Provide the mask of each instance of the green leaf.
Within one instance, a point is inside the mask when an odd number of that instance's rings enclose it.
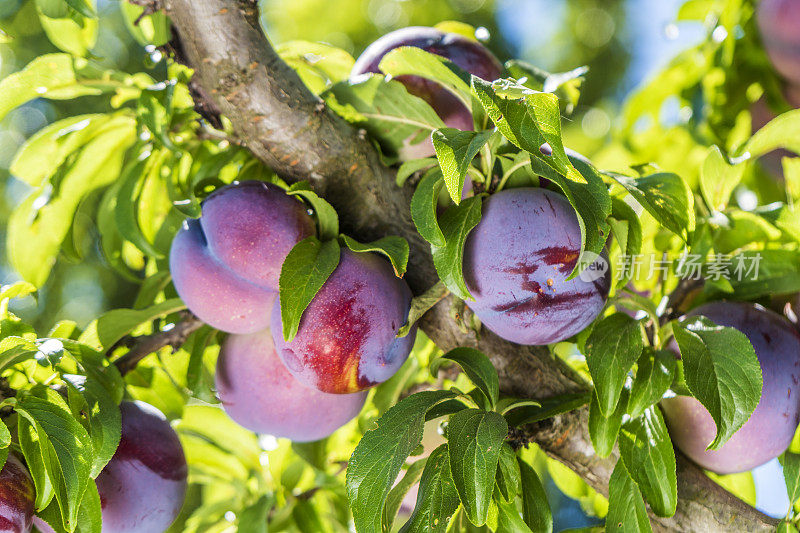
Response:
[[[167,43],[171,39],[170,28],[170,22],[165,12],[159,11],[143,17],[144,7],[134,5],[128,2],[120,2],[119,4],[126,27],[139,44],[145,45],[161,46]]]
[[[612,212],[609,221],[611,228],[615,235],[622,251],[625,256],[632,257],[637,255],[641,252],[643,239],[643,234],[642,225],[639,217],[635,210],[622,200],[618,198],[612,198]],[[626,273],[629,280],[633,275],[632,268],[630,272]],[[624,239],[620,238],[623,236],[621,225],[624,225]]]
[[[659,516],[668,517],[675,514],[677,503],[677,483],[675,454],[663,417],[658,407],[651,407],[640,417],[630,420],[623,425],[619,439],[620,456],[632,478],[635,480],[654,513]]]
[[[90,435],[94,454],[91,473],[91,478],[96,478],[114,455],[120,442],[121,432],[121,415],[113,391],[106,388],[101,380],[101,375],[112,376],[111,380],[117,382],[122,388],[122,379],[114,364],[101,369],[95,368],[88,369],[87,376],[64,374],[63,378],[69,386],[68,393],[69,402],[73,412],[83,423]],[[85,417],[83,421],[79,416]]]
[[[778,525],[776,531],[778,533],[797,533],[797,529],[794,524],[790,523],[783,519]]]
[[[557,396],[541,400],[538,405],[532,405],[528,404],[517,407],[511,407],[504,415],[510,427],[518,427],[548,419],[561,414],[575,410],[589,403],[594,395],[591,393],[573,393]]]
[[[537,91],[552,92],[558,96],[560,102],[564,103],[568,112],[577,105],[580,95],[580,87],[588,70],[586,66],[579,67],[567,72],[559,73],[550,73],[524,61],[514,59],[506,62],[505,67],[513,77],[522,82],[525,86]]]
[[[64,401],[58,393],[50,389],[44,389],[45,399],[27,394],[18,399],[15,409],[20,415],[20,431],[31,432],[36,435],[48,477],[52,481],[64,524],[68,530],[73,531],[77,525],[80,502],[89,483],[93,454],[90,438],[83,426],[75,419]]]
[[[779,148],[784,148],[795,153],[800,153],[800,137],[798,133],[800,129],[800,109],[796,109],[777,116],[764,126],[758,130],[742,148],[739,153],[748,153],[754,159]]]
[[[603,414],[599,407],[597,397],[595,394],[590,405],[588,426],[589,430],[590,438],[598,456],[603,457],[608,457],[612,452],[617,440],[628,403],[628,391],[624,388],[617,404],[614,412],[607,417]]]
[[[727,207],[732,192],[740,182],[743,176],[745,168],[744,164],[732,165],[725,159],[718,146],[714,145],[710,148],[707,156],[701,168],[700,185],[703,196],[707,204],[712,210],[721,211]]]
[[[636,376],[633,383],[628,404],[628,412],[633,419],[644,413],[647,408],[659,402],[672,384],[677,371],[677,361],[673,352],[665,350],[655,350],[647,347],[638,361]]]
[[[790,502],[796,502],[800,497],[800,454],[798,454],[787,451],[783,457],[783,470],[784,478]]]
[[[560,187],[565,196],[576,211],[582,237],[581,246],[581,255],[570,278],[576,277],[586,265],[584,259],[592,256],[583,252],[587,252],[599,255],[605,246],[610,229],[608,218],[611,213],[611,202],[607,188],[598,172],[591,166],[577,158],[569,157],[570,161],[583,177],[585,182],[578,182],[564,177],[537,157],[531,157],[531,168],[533,172],[550,180]]]
[[[56,173],[68,157],[103,132],[131,119],[109,114],[89,114],[67,118],[53,123],[40,130],[26,141],[15,155],[10,167],[11,174],[33,187],[41,187],[45,181]]]
[[[495,499],[498,514],[497,519],[497,527],[495,531],[521,533],[532,533],[518,510],[515,502],[511,502]]]
[[[89,483],[83,496],[78,512],[77,528],[75,526],[75,533],[101,533],[102,529],[102,509],[99,494],[95,483]],[[46,523],[57,533],[67,533],[70,531],[65,528],[62,522],[61,513],[57,502],[53,501],[44,509],[37,512],[36,516],[41,519]]]
[[[383,522],[385,529],[391,532],[393,523],[401,506],[404,499],[411,488],[419,482],[427,462],[428,458],[423,458],[411,464],[401,480],[392,488],[387,497],[384,509]]]
[[[659,173],[638,178],[634,178],[617,174],[607,173],[612,177],[630,193],[655,219],[659,223],[686,241],[689,233],[695,229],[694,200],[691,190],[679,175],[671,173]]]
[[[800,158],[794,157],[785,157],[782,159],[787,195],[790,203],[795,207],[800,207]]]
[[[800,252],[789,249],[766,249],[757,251],[747,251],[736,254],[731,259],[732,267],[729,278],[734,289],[735,299],[752,301],[767,296],[789,295],[800,291]],[[741,281],[735,271],[739,264],[743,265]],[[748,274],[747,269],[752,269]]]
[[[604,416],[609,416],[614,412],[628,373],[642,353],[644,343],[640,323],[624,313],[616,313],[603,319],[595,325],[586,342],[587,364],[595,386],[599,409]]]
[[[714,249],[716,253],[726,254],[752,243],[761,243],[779,240],[782,232],[764,218],[755,213],[733,209],[730,209],[725,213],[729,227],[719,228],[714,238]]]
[[[610,532],[631,533],[653,533],[640,489],[629,473],[621,459],[616,465],[609,481],[609,507],[606,519],[606,531]]]
[[[441,402],[456,397],[454,392],[437,390],[439,391],[425,391],[408,396],[386,412],[376,423],[376,427],[365,433],[350,458],[346,478],[346,487],[356,529],[360,533],[381,533],[383,529],[383,510],[386,499],[406,459],[419,445],[422,438],[426,414],[431,409]],[[429,457],[428,466],[432,463]]]
[[[138,215],[141,211],[141,203],[147,200],[140,200],[147,178],[160,175],[164,164],[168,162],[168,158],[170,154],[167,150],[158,150],[145,159],[133,161],[127,165],[119,179],[120,187],[116,202],[115,217],[118,229],[122,237],[129,241],[145,254],[159,259],[164,256],[145,236],[138,222]]]
[[[5,423],[0,419],[0,449],[4,449],[9,447],[11,443],[11,435],[9,430]]]
[[[60,176],[56,187],[51,190],[45,186],[36,190],[15,208],[10,217],[8,227],[8,246],[9,260],[16,270],[28,281],[39,287],[46,281],[63,241],[73,224],[73,219],[79,205],[92,191],[111,183],[119,176],[124,152],[134,143],[136,136],[135,123],[131,117],[119,116],[113,124],[109,123],[103,131],[86,144],[68,165],[59,170]]]
[[[12,284],[0,286],[0,301],[4,301],[19,298],[23,298],[36,292],[37,288],[31,283],[23,281],[19,281]]]
[[[522,501],[523,519],[533,533],[551,533],[553,530],[553,518],[545,490],[535,470],[523,460],[518,458],[521,476]]]
[[[324,471],[328,463],[328,447],[329,439],[325,438],[320,440],[309,442],[291,442],[292,451],[298,455],[310,465],[320,471]]]
[[[465,243],[470,231],[480,222],[482,203],[482,197],[472,197],[465,199],[459,206],[452,206],[445,212],[440,221],[441,229],[445,239],[445,245],[440,247],[432,245],[433,261],[440,278],[447,288],[458,297],[468,301],[473,299],[469,292],[463,277],[463,255]]]
[[[430,157],[427,158],[415,159],[403,162],[397,170],[396,183],[398,187],[402,187],[411,176],[420,171],[428,169],[437,165],[437,159]]]
[[[279,279],[279,293],[283,331],[283,335],[286,341],[290,342],[297,333],[302,315],[317,293],[338,265],[340,257],[340,247],[336,240],[321,242],[316,236],[310,236],[296,244],[292,249],[284,261]]]
[[[126,335],[130,333],[140,325],[166,315],[185,309],[183,302],[177,298],[173,298],[159,303],[150,307],[141,310],[125,309],[116,309],[107,312],[91,323],[87,327],[79,338],[79,342],[98,350],[103,351],[107,350]]]
[[[238,533],[268,533],[268,516],[273,503],[272,498],[267,495],[262,495],[256,502],[246,508],[239,514],[238,529]]]
[[[506,502],[513,502],[519,492],[522,482],[520,470],[516,455],[512,449],[507,443],[503,443],[498,463],[496,477],[496,481],[500,496]]]
[[[420,318],[430,309],[449,294],[449,291],[440,280],[432,287],[422,294],[412,298],[411,307],[409,311],[407,322],[400,328],[397,334],[398,338],[408,335],[416,321]]]
[[[420,482],[415,508],[410,518],[400,529],[400,533],[444,533],[447,529],[449,519],[459,506],[459,496],[454,483],[451,472],[447,444],[442,444],[432,452],[427,461]]]
[[[442,57],[416,47],[398,47],[387,53],[381,60],[379,67],[381,71],[395,78],[399,76],[408,75],[419,76],[436,82],[440,84],[457,98],[470,110],[472,103],[469,84],[469,75],[454,64]]]
[[[313,191],[308,183],[304,181],[295,183],[285,192],[289,195],[294,195],[299,196],[306,200],[312,207],[316,216],[319,229],[319,239],[324,240],[335,239],[339,234],[339,225],[338,216],[334,208],[325,200],[320,197]]]
[[[445,185],[454,203],[458,205],[461,201],[466,175],[473,160],[494,133],[494,130],[487,130],[479,132],[458,130],[453,128],[441,128],[433,132],[432,137],[433,144],[441,170],[444,176]]]
[[[343,234],[341,237],[345,245],[352,251],[359,253],[372,252],[376,252],[381,254],[388,258],[391,263],[397,277],[403,277],[406,271],[409,255],[409,247],[408,242],[404,238],[397,236],[387,236],[372,242],[364,244],[360,243]]]
[[[278,44],[275,48],[278,54],[287,64],[295,70],[309,89],[317,95],[332,84],[345,80],[349,77],[355,60],[348,52],[327,44],[298,40],[294,40]]]
[[[46,5],[55,2],[62,3],[67,0],[36,0],[36,4],[40,22],[49,40],[60,49],[76,56],[85,56],[90,49],[94,47],[97,39],[98,29],[98,22],[95,16],[82,14],[78,15],[67,13],[61,16],[55,17],[47,14]],[[83,2],[79,0],[70,0],[82,5],[94,11],[93,2]]]
[[[737,329],[717,326],[705,317],[694,317],[673,325],[673,332],[680,349],[686,384],[692,393],[707,409],[716,423],[717,431],[715,439],[708,445],[708,449],[717,450],[748,420],[760,401],[762,384],[761,368],[752,345],[746,336]]]
[[[320,95],[332,109],[348,121],[366,130],[370,136],[378,141],[386,152],[392,155],[403,155],[403,149],[410,145],[415,145],[428,139],[432,131],[445,126],[441,119],[425,101],[408,93],[402,84],[379,75],[372,75],[356,82],[339,82]]]
[[[442,364],[451,361],[455,362],[459,365],[470,380],[484,395],[489,402],[490,407],[494,407],[499,399],[499,378],[496,370],[486,355],[476,349],[467,347],[458,347],[448,352],[435,360],[431,364],[431,374],[435,376]]]
[[[6,116],[11,110],[27,102],[37,98],[64,99],[69,99],[89,94],[99,94],[103,91],[95,87],[80,85],[77,80],[72,56],[68,54],[45,54],[34,59],[23,69],[8,76],[0,82],[0,94],[4,95],[0,103],[0,120]]]
[[[292,510],[292,516],[300,533],[327,533],[331,530],[323,520],[319,512],[312,502],[308,500],[298,500]]]
[[[498,462],[504,440],[508,432],[508,427],[504,418],[497,413],[468,408],[451,416],[447,432],[450,466],[454,482],[467,516],[474,525],[480,526],[486,523],[493,491]]]
[[[564,148],[561,136],[561,125],[558,98],[552,94],[533,91],[523,88],[518,98],[505,98],[495,90],[494,85],[472,76],[472,92],[480,102],[489,117],[500,132],[513,144],[530,153],[533,158],[539,160],[557,173],[576,183],[585,183],[585,179],[574,167]],[[546,142],[552,150],[552,155],[546,157],[539,148]]]
[[[426,173],[416,188],[411,203],[411,215],[418,232],[430,245],[441,247],[445,246],[446,242],[438,221],[438,201],[441,190],[444,185],[440,168],[436,167]]]

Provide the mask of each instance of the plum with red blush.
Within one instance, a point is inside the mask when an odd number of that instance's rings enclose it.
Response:
[[[361,391],[385,381],[396,372],[407,358],[414,343],[415,329],[402,338],[396,337],[401,327],[406,323],[412,296],[408,285],[395,275],[388,261],[374,253],[357,253],[342,248],[339,264],[303,313],[296,336],[289,342],[285,342],[282,332],[280,303],[275,305],[272,315],[271,328],[277,352],[289,371],[302,383],[326,393],[343,394]]]

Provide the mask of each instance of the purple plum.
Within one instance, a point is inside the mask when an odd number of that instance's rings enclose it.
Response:
[[[215,381],[219,397],[225,410],[232,419],[249,430],[302,442],[308,442],[325,438],[352,419],[360,412],[366,400],[366,392],[342,395],[328,394],[302,385],[286,368],[278,356],[271,333],[268,329],[248,335],[231,335],[223,342],[218,360]]]
[[[170,269],[176,290],[191,311],[204,321],[216,328],[230,333],[251,333],[266,328],[269,323],[269,314],[276,295],[281,267],[285,258],[296,243],[314,233],[314,222],[301,202],[287,195],[281,188],[264,182],[248,181],[224,187],[210,195],[203,203],[203,212],[200,220],[187,220],[173,241],[170,256]]]
[[[446,33],[432,27],[406,27],[385,35],[367,47],[356,62],[351,72],[351,79],[356,79],[366,73],[380,73],[379,65],[382,58],[391,50],[405,46],[419,48],[447,59],[463,70],[491,82],[500,77],[503,68],[495,56],[483,45],[458,34]],[[464,130],[473,130],[472,112],[450,92],[437,83],[418,76],[405,75],[395,78],[404,84],[408,92],[427,101],[447,126]],[[408,153],[401,154],[402,159],[408,159],[425,157],[434,153],[430,139],[408,148]]]
[[[506,340],[527,345],[545,345],[565,340],[587,327],[603,309],[610,289],[611,279],[607,259],[601,256],[580,276],[570,281],[566,279],[577,264],[581,245],[581,233],[576,212],[564,197],[554,192],[539,188],[516,188],[495,193],[484,202],[481,221],[468,236],[465,246],[463,268],[465,282],[474,300],[466,302],[487,328]]]
[[[796,0],[761,0],[758,4],[756,13],[758,25],[765,48],[775,69],[790,82],[800,84],[800,34],[798,30],[800,26],[800,3]]]
[[[33,524],[35,493],[33,482],[25,466],[13,455],[9,454],[5,463],[0,472],[0,533],[25,533],[30,532]]]
[[[716,434],[716,426],[709,412],[693,397],[681,396],[665,399],[661,403],[673,442],[691,459],[704,468],[720,474],[748,471],[780,455],[790,444],[800,419],[800,333],[783,317],[762,307],[747,303],[715,302],[695,308],[688,316],[704,316],[718,325],[737,329],[747,336],[754,348],[762,370],[763,384],[761,400],[750,418],[718,451],[706,450],[707,445],[712,442]]]
[[[183,504],[187,485],[188,466],[178,436],[162,413],[148,404],[141,402],[123,402],[120,406],[122,418],[122,433],[119,446],[114,456],[96,479],[102,507],[103,533],[152,533],[165,531],[176,518]]]
[[[366,389],[390,378],[406,360],[414,341],[414,328],[406,337],[396,338],[399,329],[406,323],[412,295],[406,283],[395,276],[389,262],[373,253],[357,253],[342,248],[339,264],[304,312],[296,336],[288,344],[282,336],[280,302],[273,309],[271,327],[277,351],[289,371],[304,384],[324,392],[335,394],[352,393]]]

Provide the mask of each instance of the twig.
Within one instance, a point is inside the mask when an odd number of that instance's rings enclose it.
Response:
[[[160,331],[149,335],[133,338],[134,341],[130,350],[114,362],[122,376],[134,369],[141,360],[148,355],[168,346],[172,347],[173,351],[179,349],[186,341],[189,335],[204,325],[203,321],[187,311],[182,313],[182,319],[169,329]]]
[[[679,317],[682,312],[683,305],[688,301],[695,291],[703,287],[704,283],[703,279],[681,279],[676,287],[669,296],[665,304],[660,320],[661,325]]]

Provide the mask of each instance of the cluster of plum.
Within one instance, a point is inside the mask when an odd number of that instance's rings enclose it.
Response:
[[[95,480],[101,503],[104,533],[149,533],[166,530],[178,515],[183,504],[187,485],[188,466],[178,436],[164,416],[155,408],[145,403],[125,401],[120,406],[122,419],[121,440],[114,456]],[[35,488],[28,471],[18,458],[10,453],[0,473],[0,532],[29,533],[34,525],[43,533],[52,533],[53,529],[41,518],[34,516]]]
[[[608,269],[588,268],[597,274],[567,280],[579,257],[581,236],[576,213],[563,196],[543,188],[519,188],[497,192],[484,201],[482,219],[466,239],[463,269],[466,283],[475,300],[466,302],[486,327],[505,339],[522,344],[549,344],[569,338],[589,325],[603,309],[611,285]],[[800,421],[800,334],[790,322],[773,312],[752,304],[720,302],[699,307],[690,314],[705,316],[719,325],[736,328],[751,340],[763,370],[763,392],[760,404],[748,422],[718,451],[705,450],[717,431],[710,413],[694,398],[679,395],[661,402],[674,442],[686,455],[705,468],[722,474],[749,470],[776,457],[787,448]],[[370,46],[354,65],[353,78],[368,72],[378,73],[381,58],[392,49],[402,46],[415,46],[448,59],[467,72],[491,81],[501,75],[502,67],[486,48],[470,39],[429,28],[407,28],[389,34]],[[778,70],[788,79],[787,99],[800,107],[800,38],[796,30],[800,17],[800,3],[792,0],[763,0],[759,6],[759,22],[768,51]],[[426,100],[449,127],[473,129],[471,111],[440,86],[417,76],[398,77],[409,92]],[[418,158],[433,154],[432,145],[422,143],[412,154]],[[596,264],[604,265],[605,255]]]
[[[467,304],[487,328],[509,341],[529,345],[551,344],[569,338],[587,327],[603,309],[610,287],[609,269],[595,268],[598,276],[588,276],[567,280],[578,261],[581,249],[581,232],[576,212],[562,195],[543,188],[515,188],[493,194],[484,202],[481,221],[468,236],[465,246],[463,268],[466,284],[473,298]],[[469,74],[491,81],[502,76],[503,67],[491,52],[479,42],[460,35],[426,27],[408,27],[386,35],[368,47],[355,63],[351,76],[354,81],[366,73],[379,73],[380,60],[391,50],[401,47],[416,47],[445,58]],[[441,85],[418,76],[400,76],[395,79],[403,84],[410,93],[427,101],[447,126],[464,130],[473,130],[473,117],[470,110]],[[424,157],[434,153],[429,140],[415,148],[413,156]],[[598,259],[594,267],[606,265],[604,257]]]
[[[222,345],[217,365],[216,384],[223,407],[236,422],[253,431],[300,441],[313,441],[326,437],[357,415],[365,402],[367,389],[390,378],[408,357],[414,340],[414,333],[398,338],[399,329],[407,322],[412,293],[404,281],[395,275],[388,261],[373,253],[356,253],[342,247],[338,265],[303,313],[296,336],[289,343],[284,339],[278,290],[281,268],[289,252],[298,242],[315,234],[315,223],[304,204],[276,185],[254,181],[231,184],[216,191],[204,200],[202,217],[187,221],[172,242],[170,268],[176,290],[190,310],[207,323],[229,334]]]

